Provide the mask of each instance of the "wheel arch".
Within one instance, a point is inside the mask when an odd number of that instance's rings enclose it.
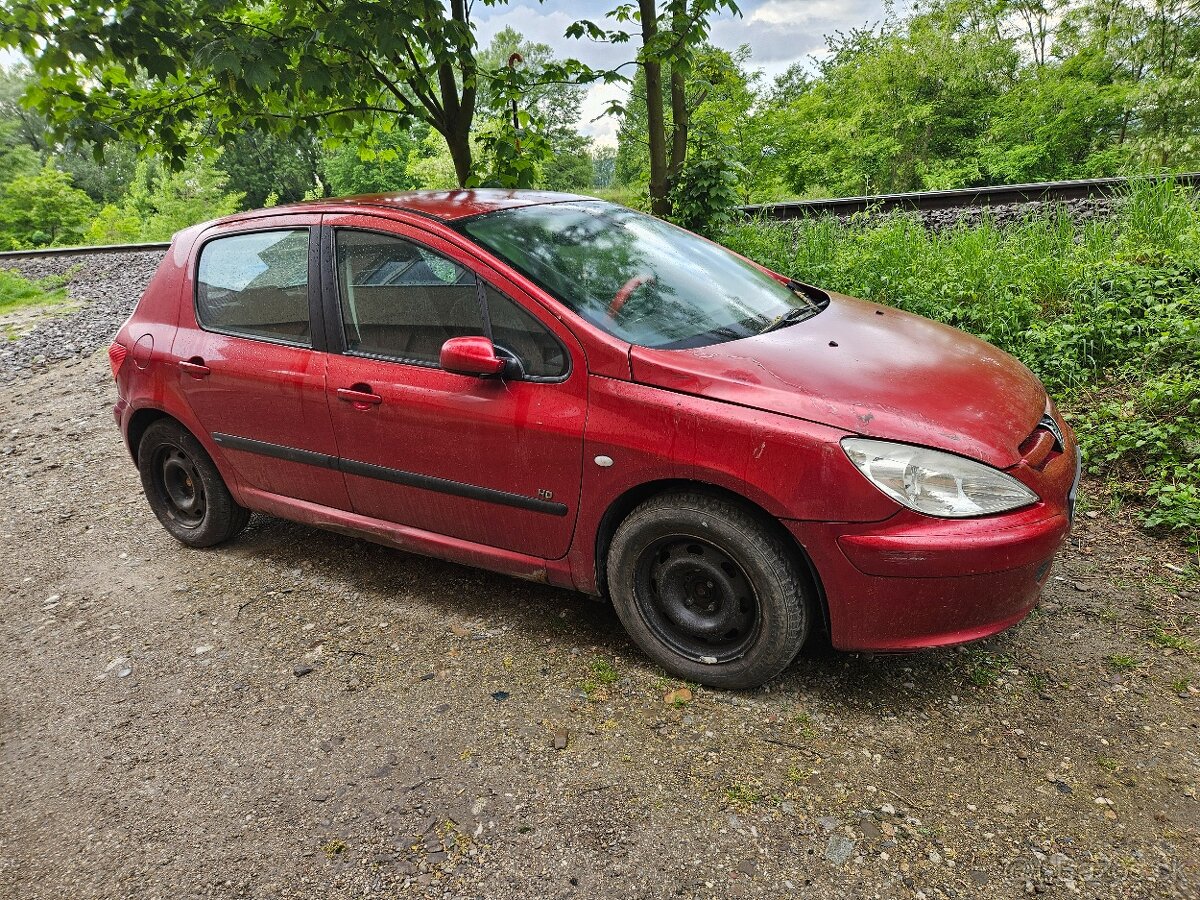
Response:
[[[127,446],[135,464],[138,462],[138,451],[141,441],[149,427],[156,421],[163,419],[170,419],[179,423],[183,428],[187,427],[175,417],[160,409],[153,407],[145,407],[135,411],[130,418],[126,430],[126,438]]]
[[[778,519],[758,504],[731,490],[706,482],[688,479],[662,479],[644,483],[628,489],[611,502],[602,517],[596,533],[594,551],[596,584],[599,594],[607,600],[607,557],[615,532],[623,520],[639,505],[652,497],[674,490],[698,490],[727,500],[742,506],[778,535],[791,550],[808,576],[819,608],[821,619],[827,634],[829,629],[829,611],[824,589],[819,573],[805,549]]]

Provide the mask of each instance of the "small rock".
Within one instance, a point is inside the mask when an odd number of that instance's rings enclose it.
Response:
[[[568,747],[569,731],[565,728],[559,728],[556,732],[553,739],[553,749],[558,750],[564,750]]]
[[[829,836],[825,853],[826,860],[836,865],[843,865],[855,851],[856,842],[841,834],[834,833]]]
[[[506,691],[501,690],[491,693],[492,698],[498,702],[505,701],[510,697],[510,693]]]
[[[1074,590],[1081,592],[1088,592],[1092,589],[1090,587],[1082,582],[1077,581],[1073,583]]]
[[[692,699],[692,692],[687,687],[672,690],[666,693],[663,698],[665,704],[677,706],[690,702]]]
[[[831,832],[837,828],[840,824],[840,822],[837,818],[829,817],[821,817],[817,819],[817,823],[827,832]]]
[[[305,664],[296,664],[293,669],[293,673],[296,678],[301,678],[313,672],[315,668],[311,665]]]
[[[893,805],[889,803],[885,803],[880,806],[880,812],[886,815],[896,815],[896,809]]]

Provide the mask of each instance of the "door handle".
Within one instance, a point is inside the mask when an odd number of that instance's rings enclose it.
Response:
[[[355,409],[365,410],[382,403],[382,397],[373,393],[368,385],[356,385],[351,388],[339,388],[336,393],[339,400],[351,403]]]
[[[207,377],[211,372],[210,368],[206,365],[201,357],[193,357],[187,360],[181,361],[177,364],[182,372],[196,379],[201,379]]]

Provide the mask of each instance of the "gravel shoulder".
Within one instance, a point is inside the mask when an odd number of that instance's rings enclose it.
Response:
[[[675,683],[636,653],[608,607],[571,593],[482,573],[257,515],[236,542],[210,551],[191,551],[171,541],[150,513],[109,412],[115,396],[102,349],[155,262],[151,259],[72,287],[84,307],[54,327],[76,336],[75,351],[58,359],[40,325],[0,361],[0,717],[0,898],[367,897],[781,897],[801,893],[845,897],[1200,896],[1200,671],[1195,564],[1174,542],[1153,540],[1109,511],[1082,516],[1038,610],[1016,630],[969,648],[886,658],[815,650],[765,689],[727,693]]]

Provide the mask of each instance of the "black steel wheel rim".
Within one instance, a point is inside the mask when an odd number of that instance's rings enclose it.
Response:
[[[186,528],[197,528],[203,523],[207,506],[203,482],[195,463],[185,451],[173,444],[159,448],[155,456],[154,467],[155,485],[168,513],[174,521]]]
[[[733,556],[710,541],[686,535],[672,535],[655,540],[641,552],[635,570],[635,598],[643,620],[658,639],[669,648],[695,662],[719,664],[740,658],[753,643],[761,627],[761,607],[753,584],[742,567]]]

